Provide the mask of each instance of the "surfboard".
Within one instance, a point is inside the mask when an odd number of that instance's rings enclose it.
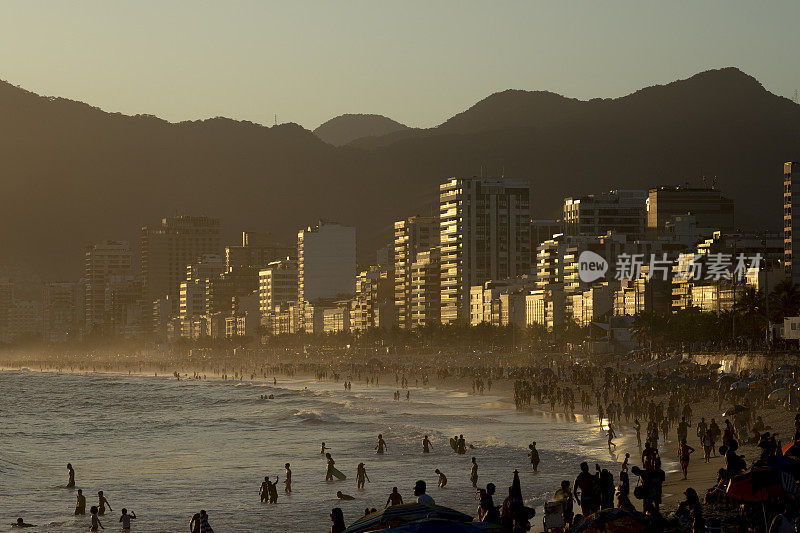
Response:
[[[344,480],[346,479],[346,475],[334,467],[330,469],[333,476],[340,480]]]
[[[451,438],[449,442],[450,442],[450,445],[455,453],[458,449],[458,443],[457,439],[453,438]]]

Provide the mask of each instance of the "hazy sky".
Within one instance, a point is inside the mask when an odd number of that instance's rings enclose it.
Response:
[[[37,93],[80,100],[113,112],[154,114],[173,121],[223,116],[271,124],[276,113],[280,122],[297,122],[311,129],[341,113],[380,113],[413,126],[432,127],[491,93],[509,88],[549,90],[580,99],[620,96],[645,86],[672,81],[713,67],[736,66],[759,79],[771,92],[790,97],[800,85],[800,1],[604,1],[600,0],[540,2],[467,1],[247,1],[189,2],[167,1],[107,1],[35,2],[27,0],[0,2],[0,78]]]

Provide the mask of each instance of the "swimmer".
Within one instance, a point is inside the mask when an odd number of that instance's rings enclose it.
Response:
[[[90,531],[99,531],[99,529],[104,529],[98,517],[99,511],[97,506],[93,506],[90,508],[91,518],[91,526]]]
[[[378,434],[378,442],[376,446],[377,454],[384,454],[385,450],[389,449],[388,448],[385,441],[384,440],[382,434]]]
[[[18,527],[22,528],[29,527],[36,527],[35,525],[26,523],[24,522],[23,518],[19,517],[16,522],[11,525],[13,527]]]
[[[389,496],[386,503],[386,507],[403,504],[403,500],[401,495],[399,493],[397,487],[393,487],[392,491]]]
[[[475,457],[471,457],[471,465],[470,480],[473,488],[477,488],[478,476],[478,467],[477,462]]]
[[[447,479],[445,475],[438,469],[435,469],[435,473],[437,474],[438,478],[438,482],[437,487],[440,488],[445,488],[447,484]]]
[[[71,488],[75,487],[75,473],[71,463],[67,463],[68,475],[68,482],[66,486],[67,488]]]
[[[357,467],[356,480],[357,478],[357,488],[360,490],[364,490],[365,481],[372,483],[368,476],[366,472],[364,463],[359,463]]]
[[[78,489],[77,493],[77,497],[76,506],[74,514],[77,515],[85,515],[86,498],[83,494],[82,489]]]
[[[356,499],[352,496],[345,494],[340,491],[337,491],[337,498],[340,500],[353,500]]]
[[[431,442],[428,437],[428,435],[424,435],[423,442],[422,440],[423,449],[423,453],[430,453],[431,446]]]
[[[285,467],[285,478],[284,482],[285,486],[285,493],[288,494],[292,492],[291,486],[292,478],[292,472],[290,468],[290,464],[286,462]]]
[[[108,511],[113,511],[108,501],[103,494],[103,491],[98,491],[98,514],[102,516],[105,512],[105,507],[108,506]]]
[[[125,507],[121,511],[121,516],[118,522],[122,523],[122,530],[131,530],[131,520],[136,519],[136,515],[132,510],[130,515]]]

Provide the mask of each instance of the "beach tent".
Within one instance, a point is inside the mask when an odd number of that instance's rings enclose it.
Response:
[[[606,532],[633,533],[650,531],[650,520],[644,513],[616,508],[617,509],[605,509],[587,517],[573,530],[577,533],[593,533]]]
[[[478,523],[469,523],[437,518],[430,518],[410,522],[393,528],[376,530],[380,532],[407,533],[484,533],[487,531],[500,531],[500,526],[496,524]]]
[[[472,522],[472,517],[461,512],[442,506],[413,503],[387,507],[376,512],[365,516],[355,522],[345,530],[345,533],[353,533],[373,531],[394,527],[418,520],[429,518],[437,518],[459,522]]]

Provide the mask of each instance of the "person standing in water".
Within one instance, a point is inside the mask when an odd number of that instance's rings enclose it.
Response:
[[[330,448],[326,448],[326,446],[325,442],[322,442],[321,445],[321,449],[320,454],[324,455],[326,454],[326,450]]]
[[[327,466],[326,471],[325,481],[333,481],[333,470],[335,462],[332,458],[330,453],[326,453]]]
[[[397,487],[393,487],[392,491],[389,496],[386,503],[386,507],[392,506],[399,505],[403,504],[403,500],[402,497],[398,491]]]
[[[98,517],[99,511],[97,506],[93,506],[90,508],[91,518],[91,526],[90,531],[99,531],[99,529],[104,529]]]
[[[371,482],[366,472],[364,463],[359,463],[357,467],[356,480],[357,478],[357,489],[364,490],[365,480]]]
[[[438,469],[435,469],[434,473],[436,473],[438,477],[438,481],[437,486],[439,488],[445,488],[447,484],[447,479],[445,475]]]
[[[430,453],[431,446],[431,442],[428,437],[428,435],[424,435],[423,442],[422,440],[423,449],[423,453]]]
[[[105,514],[105,507],[108,506],[108,511],[113,511],[108,500],[104,497],[103,491],[98,491],[98,514],[102,516]]]
[[[75,486],[75,473],[71,463],[67,463],[68,475],[68,482],[66,486],[68,488],[74,488]]]
[[[77,493],[77,497],[76,506],[74,514],[77,515],[85,515],[86,499],[82,492],[82,489],[78,489]]]
[[[534,472],[537,472],[539,462],[540,462],[539,452],[536,448],[536,443],[534,440],[529,446],[530,451],[528,455],[529,455],[531,465]]]
[[[209,524],[208,519],[208,515],[205,510],[200,510],[200,533],[215,533]]]
[[[471,465],[470,480],[473,488],[477,488],[478,476],[478,467],[477,462],[475,457],[471,457]]]
[[[388,448],[383,438],[382,434],[378,434],[378,441],[376,446],[377,454],[384,454],[384,453]]]
[[[121,516],[118,522],[122,523],[122,530],[131,530],[131,520],[136,519],[136,515],[132,510],[129,515],[126,508],[121,509]]]
[[[291,487],[292,477],[292,472],[290,468],[290,464],[286,462],[285,467],[285,482],[284,480],[285,488],[285,493],[289,495],[292,491]]]
[[[190,527],[190,533],[200,533],[200,524],[201,520],[200,513],[195,513],[192,518],[189,525]]]
[[[269,488],[270,484],[269,477],[265,476],[264,480],[261,485],[259,492],[260,498],[260,502],[264,502],[268,501],[269,497]]]

